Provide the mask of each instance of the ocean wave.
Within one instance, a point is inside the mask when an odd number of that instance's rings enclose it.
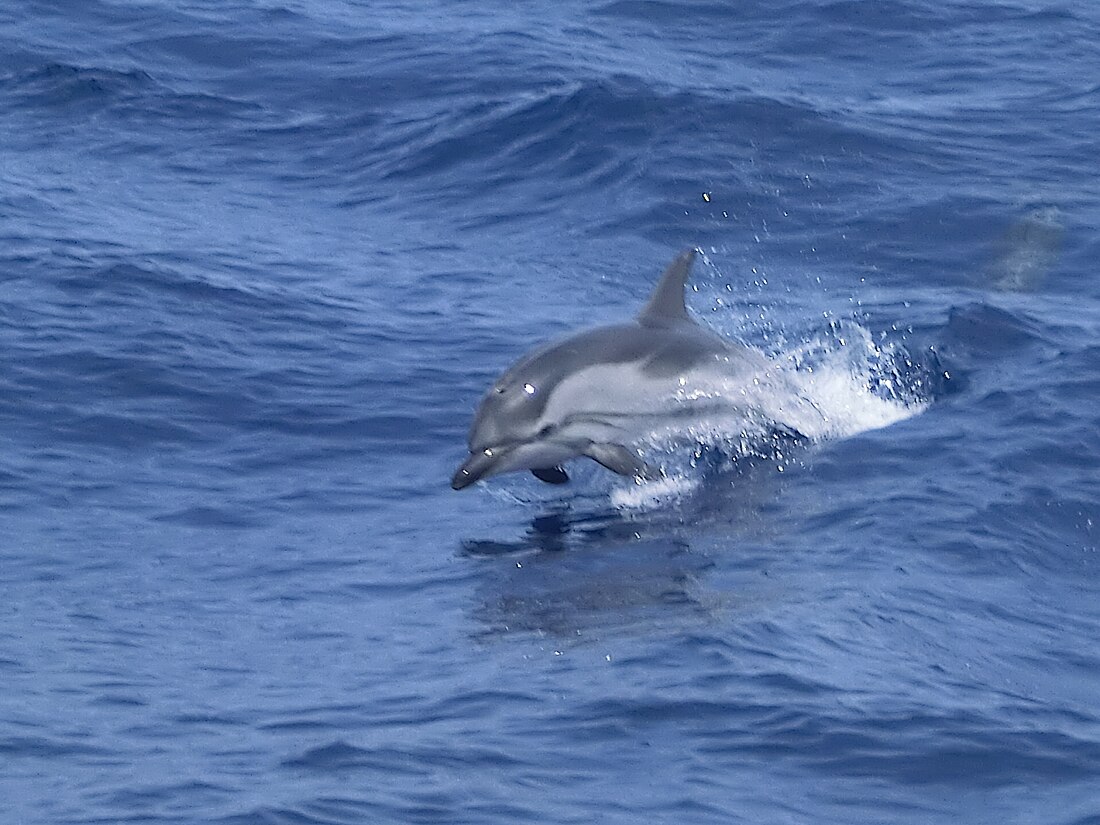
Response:
[[[156,85],[151,75],[139,69],[119,70],[102,67],[89,67],[60,63],[48,63],[38,67],[0,77],[0,92],[9,94],[18,106],[40,108],[64,107],[79,104],[102,107],[125,100],[132,100],[148,93]]]
[[[663,151],[674,134],[729,134],[732,154],[751,146],[770,153],[811,133],[820,152],[831,153],[841,144],[859,145],[862,152],[887,151],[879,136],[860,131],[804,101],[775,99],[744,93],[725,99],[681,92],[664,92],[633,77],[621,77],[608,80],[574,83],[467,109],[456,116],[447,112],[422,125],[384,165],[384,178],[416,178],[430,176],[447,186],[446,176],[477,167],[485,185],[494,188],[538,175],[556,181],[575,179],[586,187],[616,185],[655,171],[657,182],[678,176],[696,159],[692,156],[669,156]],[[720,160],[710,156],[703,161],[709,166]]]

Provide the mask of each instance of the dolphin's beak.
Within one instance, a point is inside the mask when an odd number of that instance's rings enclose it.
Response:
[[[487,475],[495,464],[499,461],[500,455],[496,450],[483,450],[471,454],[467,460],[458,468],[451,480],[451,485],[454,490],[460,490],[472,484]]]

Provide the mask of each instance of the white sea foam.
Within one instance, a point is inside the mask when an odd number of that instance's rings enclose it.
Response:
[[[623,510],[646,510],[672,503],[693,492],[701,483],[701,479],[683,474],[668,475],[649,481],[643,481],[636,479],[631,483],[613,487],[610,493],[611,503],[616,507]]]
[[[840,438],[884,427],[919,414],[928,406],[930,400],[924,391],[924,369],[913,364],[905,348],[891,343],[877,343],[869,331],[855,323],[831,326],[829,333],[792,348],[781,356],[789,364],[788,374],[791,386],[820,413],[819,418],[809,417],[797,429],[811,439]]]

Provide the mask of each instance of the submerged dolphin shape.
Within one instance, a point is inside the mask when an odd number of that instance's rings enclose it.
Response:
[[[453,476],[451,486],[458,491],[479,480],[502,473],[529,469],[541,481],[557,484],[569,481],[562,462],[585,455],[617,474],[645,479],[656,474],[629,445],[651,432],[673,411],[698,409],[681,402],[696,377],[718,369],[724,377],[750,382],[754,376],[766,375],[771,364],[761,353],[702,328],[688,316],[683,293],[697,252],[688,249],[670,264],[643,310],[631,322],[594,328],[542,347],[521,359],[498,379],[482,399],[469,434],[470,455]]]

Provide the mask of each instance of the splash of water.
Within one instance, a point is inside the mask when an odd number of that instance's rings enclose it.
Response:
[[[931,398],[926,367],[916,363],[904,346],[890,341],[876,342],[870,331],[855,322],[833,322],[828,329],[781,354],[789,366],[788,373],[792,387],[820,413],[820,418],[809,417],[796,426],[803,434],[814,440],[849,437],[859,433],[888,426],[923,412],[930,405]]]
[[[621,483],[609,492],[613,505],[623,510],[645,510],[675,502],[694,491],[709,472],[721,472],[743,459],[770,461],[779,473],[799,457],[801,449],[808,443],[850,437],[866,431],[882,428],[920,414],[932,402],[928,368],[916,362],[902,343],[878,339],[859,323],[834,321],[825,329],[783,349],[771,358],[773,368],[747,386],[741,376],[735,379],[718,376],[694,386],[678,400],[686,404],[707,403],[705,414],[671,419],[668,425],[650,434],[642,446],[643,452],[660,465],[660,478],[647,482]]]

